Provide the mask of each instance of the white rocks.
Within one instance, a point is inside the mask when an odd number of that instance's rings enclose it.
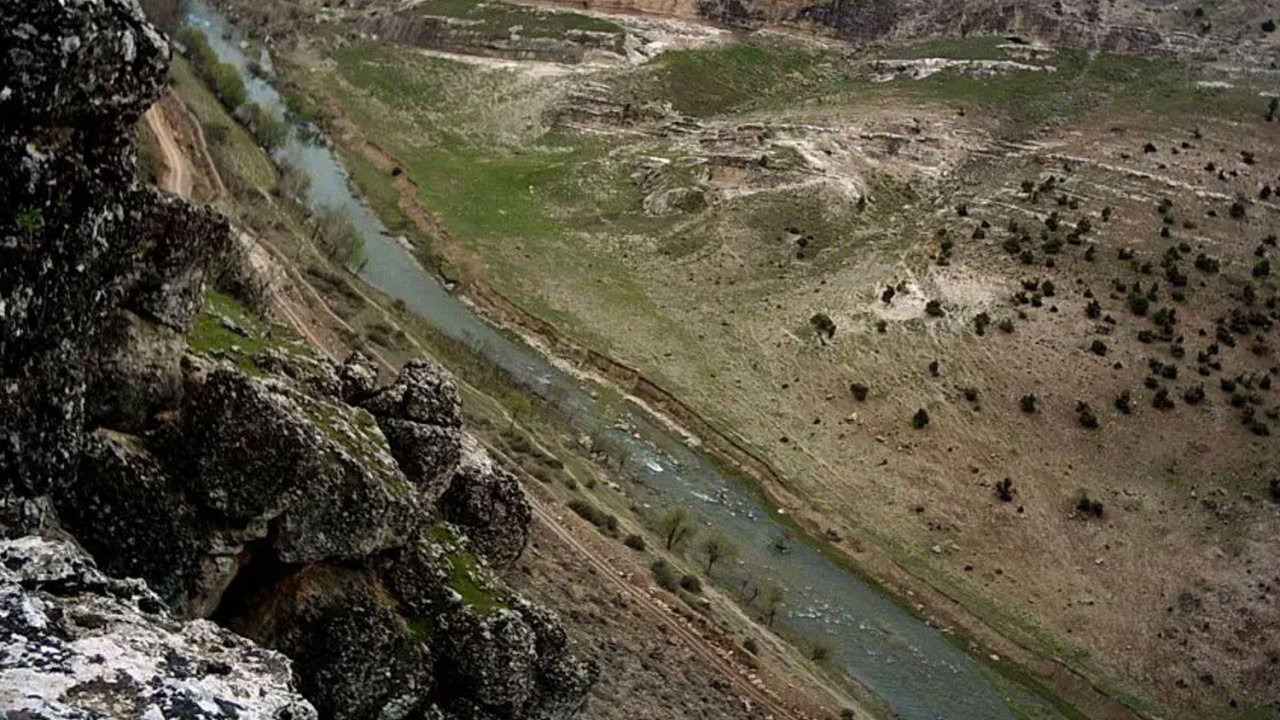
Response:
[[[28,536],[0,542],[0,708],[23,717],[50,719],[97,717],[160,717],[315,720],[317,712],[294,690],[289,659],[205,621],[179,622],[170,617],[159,600],[138,580],[121,581],[105,577],[80,550],[69,542]]]

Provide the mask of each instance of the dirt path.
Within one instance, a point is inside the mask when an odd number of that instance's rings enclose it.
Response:
[[[144,115],[147,126],[157,139],[164,167],[158,182],[160,189],[185,198],[191,198],[193,187],[193,175],[190,163],[180,149],[173,129],[164,114],[159,102],[149,108]]]

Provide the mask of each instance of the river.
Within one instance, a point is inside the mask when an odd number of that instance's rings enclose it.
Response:
[[[606,437],[626,449],[628,491],[650,506],[692,508],[702,523],[738,546],[737,562],[718,572],[729,584],[748,577],[760,584],[775,584],[785,591],[785,606],[778,619],[793,634],[831,648],[828,662],[882,699],[900,717],[909,720],[1012,720],[1029,712],[1032,717],[1061,717],[1048,701],[1009,682],[993,683],[996,672],[877,590],[802,542],[789,541],[784,555],[775,546],[788,529],[740,480],[723,474],[710,459],[686,444],[658,421],[642,414],[631,416],[625,428],[615,427],[612,412],[600,406],[582,382],[558,369],[537,350],[497,330],[449,292],[397,242],[352,190],[345,170],[326,146],[303,141],[295,132],[276,154],[295,163],[311,178],[307,201],[312,208],[337,208],[347,215],[364,238],[367,262],[360,274],[364,281],[402,302],[439,332],[473,349],[530,392],[557,408],[567,422],[583,434]],[[206,3],[192,1],[187,22],[205,32],[216,55],[240,69],[250,99],[280,117],[286,111],[283,99],[267,81],[250,73],[244,34]],[[268,58],[252,58],[268,68]]]

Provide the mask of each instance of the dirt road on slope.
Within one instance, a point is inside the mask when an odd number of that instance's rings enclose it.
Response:
[[[174,130],[165,116],[161,104],[156,102],[143,116],[148,127],[157,140],[164,169],[157,182],[160,189],[185,198],[191,198],[193,186],[193,174],[191,166],[178,144]]]

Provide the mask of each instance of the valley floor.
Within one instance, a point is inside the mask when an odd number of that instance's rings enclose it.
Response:
[[[1073,699],[1089,716],[1268,718],[1280,693],[1280,515],[1277,511],[1276,284],[1270,265],[1280,227],[1280,123],[1265,118],[1278,78],[1199,64],[969,38],[863,51],[774,31],[739,34],[672,20],[568,14],[444,2],[423,4],[425,18],[460,18],[501,31],[518,20],[526,46],[497,31],[483,43],[338,12],[299,29],[273,56],[299,113],[327,127],[372,209],[463,290],[529,317],[522,329],[612,358],[680,400],[708,429],[767,463],[763,490],[803,526],[914,603]],[[608,593],[586,590],[576,607],[609,633],[620,624],[601,617]],[[534,552],[527,568],[535,576],[573,557]],[[227,143],[231,163],[249,169],[251,153]],[[638,662],[659,685],[666,661]],[[727,712],[719,699],[679,714]],[[614,701],[637,690],[608,685]]]

